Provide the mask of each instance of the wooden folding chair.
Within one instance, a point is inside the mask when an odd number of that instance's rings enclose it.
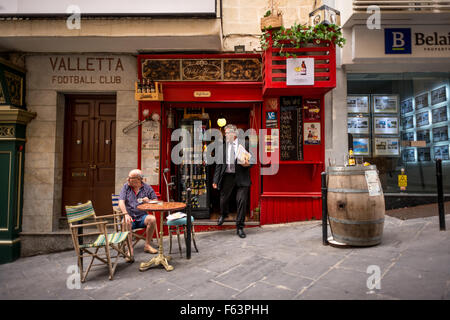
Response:
[[[146,229],[144,228],[139,228],[135,229],[131,230],[132,243],[133,249],[137,243],[141,240],[145,240],[146,238],[145,233]],[[112,199],[112,205],[114,214],[117,214],[124,215],[121,211],[120,207],[119,206],[119,195],[113,194],[111,195]],[[159,235],[158,230],[154,230],[157,236],[158,241],[159,239]]]
[[[71,232],[74,248],[77,254],[80,273],[81,282],[85,282],[87,276],[92,267],[106,264],[109,269],[109,279],[112,280],[120,257],[124,257],[130,261],[134,258],[129,256],[126,246],[132,245],[129,240],[127,231],[118,231],[111,233],[107,233],[107,227],[108,221],[105,221],[106,218],[111,218],[111,216],[96,217],[91,200],[86,203],[75,206],[65,206],[67,217]],[[80,244],[79,238],[98,235],[94,242]],[[80,232],[80,228],[92,227],[97,226],[98,232]],[[85,272],[83,269],[83,257],[91,257],[91,260]],[[82,223],[82,221],[90,217],[94,217],[96,221],[91,223]],[[105,251],[105,256],[100,256],[99,251],[103,247]],[[95,258],[104,264],[93,264]],[[118,252],[115,256],[111,256],[111,252]],[[98,219],[103,220],[98,222]]]

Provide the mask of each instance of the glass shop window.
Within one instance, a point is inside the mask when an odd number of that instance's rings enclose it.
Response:
[[[436,193],[435,159],[442,159],[444,182],[444,193],[450,193],[449,125],[450,109],[450,73],[408,73],[388,74],[352,73],[347,75],[347,95],[348,133],[352,136],[354,154],[366,161],[376,165],[379,171],[385,195],[402,193],[421,194]],[[407,186],[405,191],[400,189],[398,176],[403,168],[407,178]]]

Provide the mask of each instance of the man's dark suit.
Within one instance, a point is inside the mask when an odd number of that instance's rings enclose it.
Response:
[[[227,160],[227,144],[223,143],[223,164],[216,164],[216,166],[213,180],[213,184],[217,184],[217,187],[220,191],[220,208],[222,217],[226,217],[228,214],[228,208],[230,197],[234,187],[236,187],[236,196],[237,208],[236,227],[241,230],[244,226],[249,193],[249,188],[251,184],[250,175],[250,167],[245,167],[239,164],[235,160],[235,173],[233,174],[226,172],[227,168],[226,158]]]

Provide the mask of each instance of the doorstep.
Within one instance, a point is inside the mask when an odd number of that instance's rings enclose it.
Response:
[[[217,220],[206,219],[202,219],[205,221],[201,221],[203,220],[201,219],[194,221],[193,225],[195,226],[199,225],[198,226],[206,225],[204,226],[218,226],[217,224]],[[257,221],[245,221],[245,226],[259,226],[261,222]],[[231,221],[229,220],[225,220],[223,224],[220,226],[235,226],[236,224],[235,220]]]

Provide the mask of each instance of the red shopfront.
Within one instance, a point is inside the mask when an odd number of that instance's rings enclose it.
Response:
[[[223,117],[243,130],[254,129],[259,137],[258,147],[261,151],[256,165],[251,168],[251,178],[252,182],[246,226],[250,226],[316,219],[321,218],[320,174],[324,169],[324,126],[323,97],[331,81],[335,83],[334,71],[327,74],[328,80],[324,89],[317,86],[306,88],[271,88],[276,82],[280,71],[275,71],[277,77],[270,83],[274,66],[283,72],[283,65],[271,65],[277,58],[267,60],[267,51],[262,58],[259,54],[138,55],[138,79],[149,78],[162,83],[163,93],[163,101],[139,101],[139,120],[143,120],[145,115],[158,114],[160,119],[159,151],[158,164],[152,170],[158,175],[151,184],[161,199],[167,200],[166,184],[163,178],[164,170],[168,171],[166,178],[170,177],[174,185],[169,192],[171,200],[183,201],[182,186],[177,182],[182,175],[183,167],[172,164],[171,157],[172,149],[177,142],[171,141],[173,131],[185,123],[187,117],[194,120],[196,112],[205,119],[206,128],[218,128],[217,119]],[[272,164],[266,164],[269,158],[273,158],[272,150],[282,158],[284,119],[280,116],[293,111],[292,105],[287,107],[283,105],[288,101],[300,102],[293,97],[301,97],[301,101],[314,100],[314,123],[319,124],[318,134],[313,144],[301,145],[300,159],[280,161],[278,172],[272,175],[260,174]],[[196,231],[233,228],[233,223],[219,227],[215,224],[218,217],[218,193],[209,186],[204,184],[199,187],[207,191],[210,215],[196,219]],[[145,128],[139,126],[139,146],[138,167],[143,169],[146,176],[145,153],[146,146],[143,139]],[[296,106],[301,115],[298,119],[303,126],[303,104]],[[333,70],[334,52],[328,52],[331,57],[328,70]],[[214,169],[211,165],[206,175],[211,177]],[[299,127],[291,120],[291,131]],[[274,134],[273,129],[279,129],[279,138]]]

